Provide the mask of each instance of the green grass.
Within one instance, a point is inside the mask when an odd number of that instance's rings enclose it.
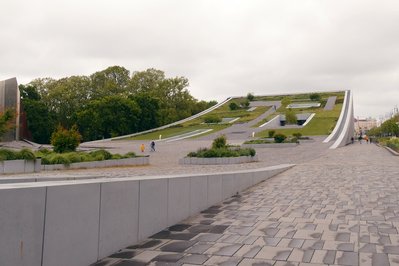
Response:
[[[162,135],[162,139],[177,136],[182,134],[191,132],[198,129],[214,129],[208,133],[205,133],[198,136],[204,136],[211,133],[221,130],[228,127],[228,125],[217,124],[215,125],[205,125],[207,124],[200,125],[196,124],[198,125],[189,126],[177,127],[172,127],[165,129],[149,133],[136,136],[123,139],[126,140],[155,140],[159,139],[159,135]]]
[[[176,136],[199,129],[213,129],[212,131],[202,134],[196,137],[201,137],[213,133],[231,126],[233,124],[219,124],[211,125],[203,124],[204,120],[204,117],[209,116],[224,118],[240,118],[233,123],[243,123],[251,121],[268,110],[270,107],[263,106],[261,107],[257,107],[253,112],[248,112],[246,109],[230,110],[229,105],[232,102],[239,103],[247,98],[243,97],[239,98],[235,98],[204,116],[186,122],[181,125],[157,131],[124,139],[133,140],[153,140],[158,139],[161,134],[163,139]],[[313,112],[317,114],[305,128],[301,129],[285,129],[280,131],[285,134],[289,134],[299,132],[305,135],[324,135],[328,133],[335,124],[335,122],[338,118],[342,104],[336,104],[335,109],[332,111],[323,111],[323,105],[319,108],[295,109],[295,113],[306,112]],[[343,102],[344,92],[327,92],[319,94],[322,96],[321,102],[325,102],[330,96],[338,96],[337,103]],[[258,123],[258,126],[270,120],[279,114],[284,114],[287,106],[281,106],[278,110],[264,120]],[[305,100],[309,98],[310,93],[306,94],[290,95],[291,99],[294,101]],[[288,95],[282,95],[280,96],[275,96],[255,97],[256,100],[280,100]],[[333,111],[337,108],[338,116]],[[264,136],[261,132],[258,136]]]
[[[246,109],[230,110],[228,105],[232,102],[230,100],[229,102],[223,105],[209,113],[203,116],[184,123],[181,125],[186,126],[204,123],[204,117],[209,116],[214,116],[222,118],[241,118],[233,123],[244,123],[250,121],[254,119],[260,115],[266,112],[270,107],[263,106],[261,107],[257,107],[254,111],[250,112],[249,113]]]
[[[223,105],[209,113],[203,116],[186,122],[176,127],[172,127],[165,129],[124,139],[125,140],[150,140],[159,139],[159,135],[162,135],[162,139],[177,136],[186,133],[191,132],[198,129],[213,129],[212,131],[200,135],[197,137],[201,137],[221,130],[231,126],[233,124],[203,124],[205,116],[216,116],[222,118],[241,118],[233,123],[242,123],[250,121],[267,111],[269,107],[258,107],[253,111],[249,113],[246,109],[242,109],[231,111],[229,105],[231,101]],[[237,99],[236,102],[240,102]]]
[[[300,133],[304,136],[327,135],[331,133],[339,117],[340,111],[341,113],[342,104],[336,104],[333,110],[329,111],[325,111],[321,108],[310,111],[316,113],[312,120],[304,127],[300,128],[274,129],[276,133],[280,133],[284,134],[288,136],[294,133]],[[268,136],[268,131],[270,130],[265,130],[260,132],[256,134],[257,137],[261,137]]]

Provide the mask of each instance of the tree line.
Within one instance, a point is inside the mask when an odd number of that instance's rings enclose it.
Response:
[[[39,143],[49,143],[52,132],[60,125],[66,128],[76,125],[84,141],[94,140],[118,136],[137,132],[157,127],[180,120],[200,112],[214,105],[215,101],[199,101],[192,96],[188,90],[189,83],[187,78],[183,77],[168,78],[163,71],[155,69],[149,69],[132,73],[124,67],[118,66],[112,66],[88,76],[73,76],[59,79],[47,78],[38,78],[25,85],[20,85],[21,102],[27,119],[27,126],[32,136],[32,140]]]

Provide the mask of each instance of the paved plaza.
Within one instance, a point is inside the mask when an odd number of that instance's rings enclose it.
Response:
[[[268,265],[399,265],[399,190],[399,158],[392,155],[386,150],[373,144],[356,144],[334,150],[321,149],[313,152],[314,159],[306,156],[296,159],[297,166],[208,209],[199,214],[154,235],[138,245],[129,247],[95,264],[96,266],[105,265]]]

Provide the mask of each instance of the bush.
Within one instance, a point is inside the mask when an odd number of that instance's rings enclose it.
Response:
[[[111,159],[115,160],[116,159],[124,159],[125,157],[119,154],[113,154]]]
[[[215,116],[207,116],[205,117],[204,118],[204,122],[208,124],[211,123],[219,123],[223,120],[219,117]]]
[[[70,152],[72,153],[67,153],[63,155],[71,162],[69,163],[76,163],[81,162],[83,161],[82,156],[78,153]]]
[[[212,145],[212,149],[225,148],[227,143],[226,137],[223,135],[220,136],[214,139]]]
[[[79,144],[82,138],[80,134],[77,129],[76,125],[74,125],[69,131],[61,126],[58,126],[58,127],[51,137],[51,143],[54,147],[54,151],[58,153],[62,153],[66,152],[75,151]]]
[[[248,93],[247,96],[247,100],[249,101],[253,101],[255,97],[254,96],[252,93]]]
[[[291,134],[298,139],[300,139],[302,136],[302,134],[298,132],[296,133]]]
[[[249,100],[245,100],[241,102],[240,105],[242,108],[248,108],[250,104],[250,101]]]
[[[65,155],[61,154],[55,154],[49,158],[49,163],[52,164],[59,164],[70,165],[71,162]]]
[[[235,102],[231,102],[229,105],[230,110],[238,110],[240,108],[238,104]]]
[[[19,157],[17,157],[17,153],[14,151],[7,149],[0,149],[0,159],[1,161],[6,160],[15,160]]]
[[[109,152],[103,149],[98,150],[94,151],[93,151],[88,154],[94,158],[98,158],[98,160],[108,160],[112,158],[112,154]]]
[[[283,143],[286,138],[287,138],[284,134],[278,133],[279,134],[275,134],[274,137],[275,143]]]
[[[393,139],[390,139],[386,141],[386,145],[390,148],[398,152],[399,152],[399,139],[395,138],[391,138]]]
[[[275,130],[269,130],[268,132],[268,136],[269,138],[273,138],[275,134]]]
[[[316,93],[311,93],[309,97],[311,101],[320,101],[321,99],[321,98],[320,94]]]
[[[297,117],[294,111],[290,109],[288,109],[285,114],[286,120],[286,124],[297,124]]]
[[[23,149],[16,154],[16,155],[18,159],[27,160],[35,160],[36,158],[35,154],[30,150],[25,148]]]
[[[136,157],[136,154],[133,152],[129,152],[125,154],[124,157],[127,158],[132,158]]]

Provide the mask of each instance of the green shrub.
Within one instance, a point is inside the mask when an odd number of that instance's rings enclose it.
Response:
[[[297,116],[293,110],[289,109],[288,109],[285,114],[286,120],[286,124],[297,124]]]
[[[386,146],[387,146],[392,149],[399,152],[399,139],[397,138],[392,138],[386,141]]]
[[[119,159],[124,159],[125,157],[119,154],[112,154],[112,158],[110,159],[114,160]]]
[[[276,132],[274,131],[276,130],[269,130],[268,132],[268,136],[269,138],[273,138]]]
[[[35,160],[36,158],[35,154],[30,150],[25,148],[23,149],[16,154],[16,155],[18,159],[27,160]]]
[[[133,158],[138,156],[133,152],[129,152],[125,154],[124,157],[127,158]]]
[[[245,100],[241,102],[240,105],[242,108],[248,108],[250,104],[250,101],[249,100]]]
[[[284,134],[278,133],[279,134],[275,134],[274,137],[275,143],[283,143],[286,138],[287,138]]]
[[[225,135],[222,135],[214,139],[212,145],[212,149],[225,148],[227,143],[227,141]]]
[[[273,142],[268,140],[262,139],[255,139],[257,140],[253,140],[245,141],[244,144],[266,144],[275,143]]]
[[[204,122],[208,124],[211,123],[219,123],[223,120],[220,117],[216,116],[207,116],[205,117],[204,118]]]
[[[302,134],[298,132],[296,133],[291,134],[298,139],[300,139],[302,136]]]
[[[321,95],[317,93],[311,93],[309,97],[311,101],[320,101],[321,99]]]
[[[240,108],[238,104],[235,102],[231,102],[229,105],[230,110],[238,110]]]
[[[50,163],[49,157],[42,157],[41,159],[41,163],[44,165],[49,165]]]
[[[39,152],[43,154],[48,154],[52,153],[52,151],[46,148],[41,148],[40,147]]]
[[[78,131],[76,126],[74,126],[69,130],[66,129],[61,126],[58,126],[58,127],[51,137],[51,144],[53,145],[54,149],[55,152],[60,153],[75,151],[79,144],[82,138],[79,132]]]
[[[202,148],[198,149],[197,152],[190,152],[187,156],[187,157],[208,158],[232,157],[245,156],[253,156],[257,153],[256,152],[255,150],[251,148],[239,149],[231,149],[224,147],[222,148],[214,148],[210,149]]]
[[[70,152],[72,153],[67,153],[63,155],[71,162],[69,163],[75,163],[82,162],[82,156],[78,153]]]
[[[61,154],[55,154],[49,158],[49,159],[50,164],[59,164],[70,165],[71,162],[70,161],[65,155]]]
[[[19,157],[18,156],[17,152],[7,149],[2,149],[4,148],[0,149],[0,158],[1,162],[3,160],[15,160]]]
[[[253,101],[255,97],[254,96],[252,93],[248,93],[247,96],[248,101]]]
[[[88,154],[94,158],[99,158],[99,160],[108,160],[112,158],[112,154],[109,152],[103,149],[98,150],[94,151],[93,151]]]

